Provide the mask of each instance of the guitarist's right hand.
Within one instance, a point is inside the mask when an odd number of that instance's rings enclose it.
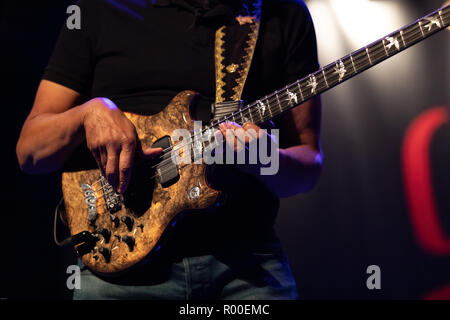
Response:
[[[87,102],[82,106],[84,110],[82,119],[87,145],[95,159],[101,171],[108,181],[117,192],[122,193],[126,191],[131,175],[134,156],[137,147],[140,155],[146,158],[150,158],[159,154],[163,150],[160,148],[144,148],[137,137],[136,130],[133,124],[113,102],[106,98],[95,98]]]

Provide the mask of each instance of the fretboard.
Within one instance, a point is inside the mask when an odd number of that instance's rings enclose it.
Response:
[[[216,128],[221,122],[232,121],[242,125],[248,121],[259,124],[271,119],[336,86],[379,63],[391,57],[415,44],[448,27],[450,23],[450,4],[440,9],[356,51],[289,85],[245,106],[240,110],[211,123],[207,128]]]

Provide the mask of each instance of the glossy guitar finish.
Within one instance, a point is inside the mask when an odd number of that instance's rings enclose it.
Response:
[[[123,271],[145,258],[153,250],[159,246],[158,242],[164,232],[177,216],[181,212],[192,209],[202,209],[212,206],[216,201],[220,192],[209,187],[206,182],[205,175],[206,166],[202,164],[192,164],[179,167],[179,180],[171,186],[164,188],[152,178],[155,172],[150,166],[141,164],[134,167],[131,183],[120,204],[120,210],[112,214],[106,209],[101,183],[98,182],[100,174],[100,170],[93,170],[74,172],[65,172],[62,176],[62,185],[67,222],[72,236],[84,231],[92,232],[97,238],[82,256],[82,262],[95,272],[102,274],[110,274]],[[159,137],[170,136],[173,130],[183,128],[193,131],[193,122],[189,113],[189,108],[196,93],[192,91],[183,91],[176,96],[164,110],[155,115],[147,116],[125,113],[135,126],[140,140],[147,146],[151,146]],[[92,187],[92,192],[90,205],[94,205],[97,217],[94,221],[90,221],[86,197],[81,185]]]

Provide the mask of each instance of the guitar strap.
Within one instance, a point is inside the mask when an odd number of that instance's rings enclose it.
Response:
[[[261,11],[261,0],[254,1],[244,1],[245,14],[236,16],[234,21],[228,25],[221,26],[215,33],[215,65],[216,93],[215,102],[212,106],[212,119],[217,120],[229,114],[238,110],[243,104],[241,97],[248,74],[253,56],[259,32]]]

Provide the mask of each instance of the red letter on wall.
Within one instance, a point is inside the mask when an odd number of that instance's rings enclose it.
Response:
[[[402,152],[403,172],[406,195],[413,227],[420,245],[429,253],[437,255],[441,255],[450,254],[450,238],[446,236],[440,225],[437,206],[435,201],[431,176],[430,155],[429,151],[433,135],[440,126],[449,121],[449,109],[445,107],[436,107],[420,115],[409,127],[405,135]]]

